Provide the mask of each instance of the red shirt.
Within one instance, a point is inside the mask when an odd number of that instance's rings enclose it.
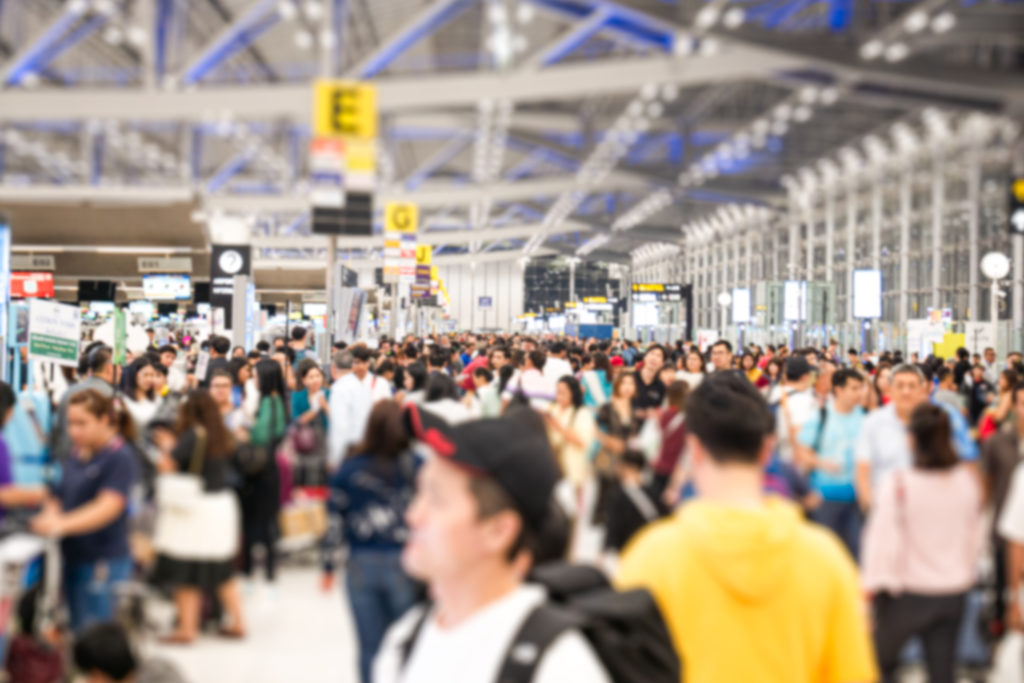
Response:
[[[471,391],[475,390],[475,386],[473,378],[473,373],[477,367],[488,367],[488,360],[486,356],[478,356],[472,360],[464,367],[463,371],[459,376],[459,385],[466,391]]]
[[[655,473],[662,475],[671,475],[681,457],[684,446],[686,434],[685,418],[676,408],[670,406],[663,411],[659,418],[659,423],[662,433],[661,451],[658,458],[653,467]]]

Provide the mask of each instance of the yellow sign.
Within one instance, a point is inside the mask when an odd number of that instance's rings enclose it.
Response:
[[[943,341],[940,343],[933,342],[932,346],[934,355],[939,358],[948,359],[955,358],[957,349],[961,347],[966,347],[966,335],[962,333],[952,333],[946,332],[943,337]]]
[[[1017,201],[1017,202],[1024,203],[1024,179],[1014,180],[1013,187],[1013,192]]]
[[[583,304],[603,304],[607,303],[607,297],[583,297]]]
[[[313,128],[315,137],[336,137],[370,139],[377,137],[378,120],[377,97],[376,87],[358,82],[348,81],[318,80],[314,86]]]
[[[345,168],[350,173],[363,173],[372,175],[376,173],[377,163],[377,145],[375,140],[350,139],[345,142]]]
[[[632,291],[637,292],[648,292],[659,293],[664,292],[664,284],[636,283],[632,284]]]
[[[418,227],[418,206],[415,204],[407,203],[389,202],[385,208],[385,231],[409,234],[416,234]]]
[[[420,266],[427,266],[431,265],[432,259],[432,246],[428,245],[417,245],[416,250],[416,264]]]
[[[564,306],[566,310],[567,309],[573,309],[577,307],[577,306],[576,302],[565,302]]]

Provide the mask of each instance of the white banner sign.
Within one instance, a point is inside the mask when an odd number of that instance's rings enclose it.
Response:
[[[49,361],[62,365],[77,366],[81,335],[81,309],[77,306],[62,304],[48,300],[32,299],[30,303],[29,316],[29,354],[35,360]]]
[[[55,270],[55,258],[51,255],[32,255],[16,254],[11,256],[11,271],[51,271]]]
[[[193,269],[192,259],[188,257],[158,258],[145,257],[138,257],[138,268],[140,273],[192,273]]]
[[[995,323],[991,322],[965,322],[965,332],[966,348],[972,353],[982,354],[986,348],[998,349],[998,336]]]

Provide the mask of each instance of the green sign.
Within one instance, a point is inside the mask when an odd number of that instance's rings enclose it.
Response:
[[[113,358],[115,365],[121,366],[125,364],[126,360],[126,316],[124,310],[120,308],[116,308],[114,312],[114,351]]]
[[[30,357],[37,360],[54,362],[61,365],[75,366],[78,360],[81,332],[81,310],[76,306],[66,305],[46,300],[34,299],[30,301],[29,312],[28,349]]]

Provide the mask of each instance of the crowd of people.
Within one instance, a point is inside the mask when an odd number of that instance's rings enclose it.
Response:
[[[323,501],[329,517],[318,548],[326,591],[340,566],[358,640],[360,677],[363,682],[622,680],[622,663],[576,622],[545,609],[557,591],[543,589],[537,571],[549,565],[598,566],[623,594],[639,590],[652,597],[676,662],[669,681],[895,681],[909,641],[920,639],[928,681],[956,681],[961,631],[972,627],[991,642],[1024,626],[1019,600],[1024,568],[1024,365],[1018,352],[998,362],[992,348],[973,360],[964,348],[953,359],[823,348],[709,346],[498,334],[388,338],[312,352],[303,327],[288,335],[233,349],[227,338],[149,347],[118,367],[109,347],[88,345],[66,391],[56,396],[49,450],[55,473],[43,488],[14,482],[6,445],[0,440],[0,507],[32,511],[29,529],[59,541],[69,630],[85,639],[116,616],[119,584],[137,581],[172,596],[178,616],[164,643],[186,646],[210,630],[233,640],[248,636],[243,594],[259,565],[269,586],[278,575],[281,512],[295,499]],[[970,616],[972,599],[992,574],[985,620]],[[18,400],[11,388],[0,384],[0,410],[8,419]],[[535,645],[532,661],[514,661],[524,642]]]

